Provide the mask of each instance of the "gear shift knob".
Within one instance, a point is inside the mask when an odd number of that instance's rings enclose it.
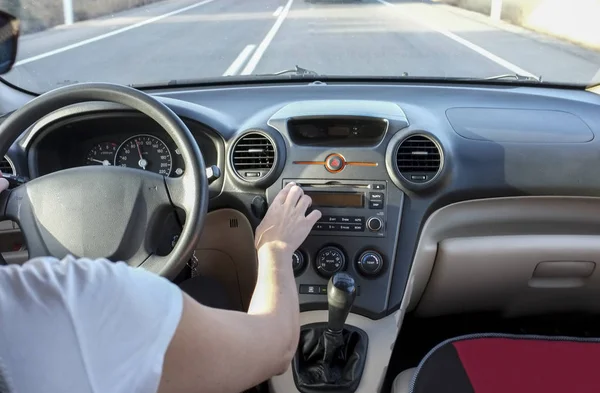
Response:
[[[328,322],[328,329],[333,332],[342,332],[347,317],[356,297],[356,290],[354,278],[347,273],[341,272],[333,275],[329,281],[327,291],[329,319]]]

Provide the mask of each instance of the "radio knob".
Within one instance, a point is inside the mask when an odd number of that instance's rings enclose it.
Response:
[[[320,250],[317,255],[316,262],[316,267],[318,272],[325,277],[329,277],[345,268],[345,263],[346,263],[344,254],[338,247],[329,246]]]
[[[378,252],[369,250],[362,253],[359,257],[357,263],[358,270],[364,275],[368,276],[373,277],[379,274],[383,267],[383,257]]]
[[[372,217],[368,219],[366,224],[368,229],[373,232],[377,232],[381,230],[383,226],[383,221],[378,217]]]

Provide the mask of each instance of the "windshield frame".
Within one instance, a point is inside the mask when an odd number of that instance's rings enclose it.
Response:
[[[578,90],[596,89],[600,84],[591,85],[528,81],[524,80],[493,80],[475,78],[447,77],[389,76],[373,76],[297,75],[273,75],[249,76],[243,76],[211,77],[178,81],[174,80],[147,84],[131,84],[127,86],[143,91],[198,88],[202,87],[258,85],[271,84],[298,84],[317,83],[321,82],[325,84],[351,84],[355,83],[366,84],[401,84],[412,85],[416,84],[429,85],[448,85],[455,86],[460,85],[486,87],[533,87],[551,89]],[[0,75],[0,82],[11,88],[23,93],[36,97],[42,95],[47,92],[34,92],[14,84]]]

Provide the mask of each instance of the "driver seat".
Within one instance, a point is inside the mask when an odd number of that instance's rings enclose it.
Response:
[[[552,393],[563,393],[568,392],[589,393],[598,391],[598,377],[597,366],[600,359],[600,339],[588,338],[507,335],[499,334],[479,334],[454,338],[441,343],[429,352],[417,367],[406,370],[398,375],[392,384],[392,393],[533,393],[537,392]]]

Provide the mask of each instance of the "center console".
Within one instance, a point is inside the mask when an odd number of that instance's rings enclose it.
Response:
[[[312,200],[312,208],[321,211],[323,217],[314,226],[309,236],[294,255],[293,264],[299,295],[301,311],[327,310],[327,280],[335,273],[346,272],[355,278],[358,293],[351,312],[375,319],[383,318],[387,312],[387,301],[399,234],[404,193],[393,183],[386,165],[387,148],[396,131],[409,125],[399,106],[380,102],[347,101],[322,104],[315,102],[301,102],[285,106],[269,120],[269,125],[278,130],[285,141],[285,162],[278,178],[267,190],[267,199],[269,203],[286,184],[295,181]]]
[[[286,178],[281,181],[281,188],[291,181],[299,185],[313,200],[312,209],[319,209],[323,216],[314,226],[310,234],[304,243],[294,254],[293,265],[299,292],[301,310],[326,309],[327,281],[336,272],[348,272],[355,278],[357,285],[357,296],[353,310],[366,316],[376,318],[385,312],[390,273],[395,253],[396,242],[400,220],[400,208],[403,198],[402,194],[389,189],[389,183],[385,180],[341,180]]]
[[[386,228],[386,182],[357,181],[347,182],[332,181],[313,179],[284,179],[283,186],[292,180],[302,188],[305,194],[312,198],[312,208],[321,210],[322,218],[313,226],[312,236],[348,238],[385,238]],[[329,278],[332,274],[347,269],[347,265],[352,262],[343,248],[338,244],[333,243],[323,247],[315,254],[313,263],[318,274],[325,278]],[[383,271],[384,263],[383,256],[376,250],[366,248],[356,260],[356,268],[365,277],[375,277]],[[307,251],[297,250],[294,257],[294,271],[297,275],[301,275],[307,266],[310,257],[306,255]],[[321,289],[307,285],[300,288],[300,293],[318,294]]]
[[[294,254],[292,262],[299,295],[301,327],[300,345],[291,371],[270,381],[274,391],[298,391],[306,393],[325,391],[375,391],[389,359],[398,328],[397,312],[388,316],[388,300],[401,223],[404,194],[394,183],[386,164],[389,143],[398,131],[409,126],[404,113],[397,105],[374,101],[306,101],[285,105],[268,122],[284,139],[285,155],[277,156],[284,162],[276,179],[267,189],[267,202],[271,203],[280,190],[290,182],[297,183],[312,200],[311,209],[317,209],[323,214],[305,241]],[[350,298],[351,302],[344,302],[343,312],[334,312],[336,300]],[[352,291],[346,293],[342,288],[344,282],[352,282]],[[363,362],[352,361],[360,358]]]

